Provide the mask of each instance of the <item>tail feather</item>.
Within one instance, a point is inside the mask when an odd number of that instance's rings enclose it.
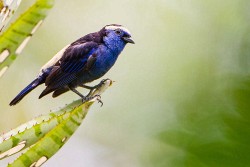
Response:
[[[54,91],[52,96],[53,98],[57,97],[62,94],[70,90],[67,88],[62,88]]]
[[[15,105],[21,101],[27,94],[38,86],[43,83],[41,79],[42,78],[38,78],[33,81],[26,87],[12,100],[9,105],[11,106]]]
[[[49,88],[51,87],[46,87],[44,91],[43,89],[43,92],[40,94],[39,99],[40,99],[46,95],[54,91],[56,89]]]

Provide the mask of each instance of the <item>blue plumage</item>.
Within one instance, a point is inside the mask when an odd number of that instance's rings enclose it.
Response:
[[[127,43],[135,43],[131,38],[130,32],[124,27],[119,25],[114,24],[106,26],[99,31],[94,33],[89,34],[77,40],[63,49],[56,55],[46,64],[42,68],[37,78],[17,95],[11,102],[10,105],[14,105],[18,103],[22,98],[39,85],[45,83],[46,88],[39,97],[40,98],[52,92],[54,92],[52,96],[56,97],[70,90],[81,96],[85,101],[86,97],[79,93],[75,88],[79,86],[93,90],[97,86],[91,87],[84,85],[85,84],[93,81],[101,77],[108,72],[115,63],[119,55],[122,51]]]

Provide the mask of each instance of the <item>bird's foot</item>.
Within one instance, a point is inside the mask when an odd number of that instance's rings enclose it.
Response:
[[[100,86],[98,87],[102,86],[102,83],[103,85],[106,81],[110,80],[108,77],[107,79],[103,79],[98,85]]]
[[[94,86],[93,89],[98,89],[99,88],[104,84],[106,84],[104,83],[108,80],[111,80],[107,78],[108,79],[104,79],[100,81],[100,83]]]
[[[92,91],[95,89],[97,89],[103,85],[107,80],[111,80],[109,79],[103,79],[100,83],[94,86],[89,86],[82,84],[83,85],[79,85],[84,88],[88,89]]]
[[[103,79],[100,83],[96,85],[91,87],[92,86],[83,85],[79,85],[82,87],[90,90],[88,94],[86,96],[82,97],[84,103],[85,102],[91,100],[94,98],[97,98],[98,103],[102,104],[100,105],[103,106],[103,102],[101,101],[101,97],[100,95],[96,95],[92,96],[93,92],[99,88],[104,84],[107,83],[105,82],[111,79]]]
[[[86,97],[90,97],[93,92],[97,89],[99,88],[104,84],[105,84],[106,81],[111,79],[103,79],[100,83],[96,85],[91,87],[92,86],[82,85],[80,86],[82,87],[90,90],[88,94],[87,93]]]
[[[101,108],[103,105],[103,101],[102,103],[101,96],[100,95],[95,95],[94,98],[95,96],[97,101],[99,101],[97,102],[101,104]]]
[[[82,97],[82,101],[83,103],[91,100],[95,98],[97,99],[95,100],[99,101],[97,102],[101,104],[101,108],[103,106],[103,102],[101,100],[101,96],[100,95],[96,95],[94,96],[90,96]]]

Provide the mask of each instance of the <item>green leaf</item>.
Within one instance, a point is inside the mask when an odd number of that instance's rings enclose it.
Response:
[[[97,97],[90,101],[83,103],[81,99],[74,102],[70,104],[55,112],[47,114],[48,115],[38,117],[20,126],[1,136],[0,141],[0,159],[2,159],[12,155],[28,147],[32,146],[30,149],[11,164],[8,166],[15,166],[19,167],[24,166],[39,166],[39,164],[46,161],[56,153],[65,143],[73,134],[80,125],[85,117],[90,106],[97,100]],[[101,87],[97,88],[91,95],[92,96],[101,95],[113,82],[110,80],[106,80]]]
[[[7,1],[3,2],[5,1],[1,0],[0,3],[0,31],[0,33],[7,24],[10,19],[19,6],[21,2],[21,0],[17,0]]]
[[[4,74],[16,58],[22,51],[25,47],[31,38],[32,36],[42,23],[45,18],[47,15],[49,10],[53,7],[54,1],[55,0],[37,0],[35,4],[29,9],[13,24],[0,36],[0,77]]]
[[[52,129],[59,124],[64,120],[69,117],[70,113],[68,112],[72,110],[72,108],[79,106],[81,104],[81,100],[77,100],[79,101],[74,102],[68,106],[65,107],[56,112],[48,114],[48,115],[38,117],[24,124],[23,124],[16,128],[1,136],[0,141],[0,159],[3,159],[20,151],[32,145],[42,138],[47,133]]]
[[[44,138],[43,138],[38,142],[24,154],[23,154],[16,160],[11,164],[8,166],[13,167],[39,166],[44,163],[51,157],[65,144],[75,131],[81,124],[86,115],[89,108],[93,103],[95,101],[89,101],[77,107],[71,111],[69,115],[68,114],[68,113],[63,114],[59,117],[55,117],[59,120],[57,121],[61,122],[55,126],[52,130],[48,132]],[[59,121],[60,120],[62,120],[62,122]],[[67,116],[64,115],[67,114]]]

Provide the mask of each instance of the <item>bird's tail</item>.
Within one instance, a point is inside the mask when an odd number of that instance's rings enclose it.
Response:
[[[38,78],[40,77],[37,78],[33,81],[26,87],[12,100],[9,105],[11,106],[15,105],[21,101],[28,93],[38,86],[43,83],[42,80],[42,78]]]

